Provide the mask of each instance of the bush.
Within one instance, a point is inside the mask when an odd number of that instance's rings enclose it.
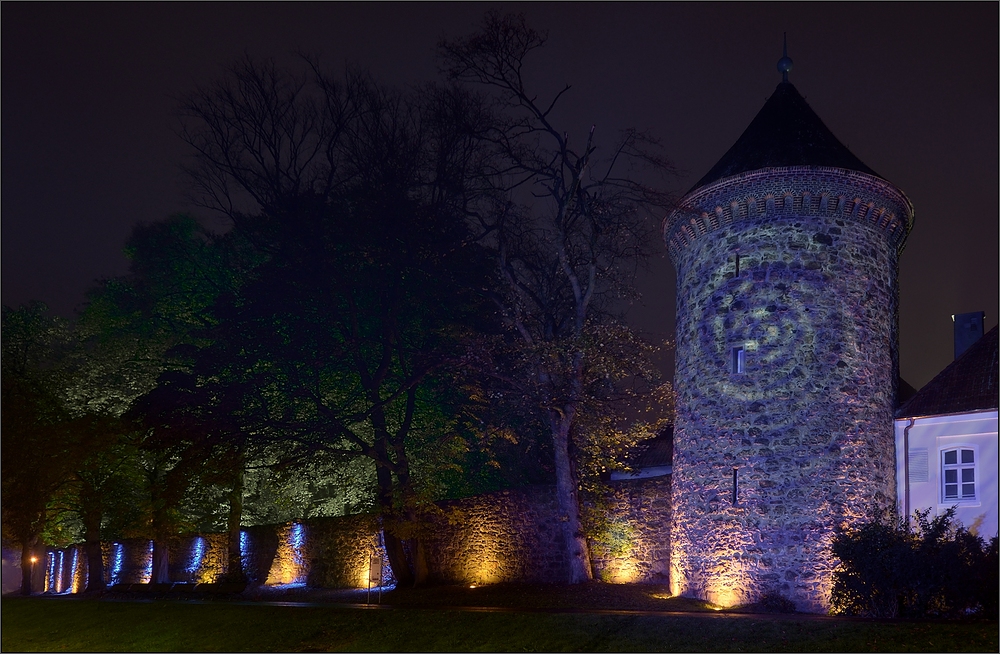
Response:
[[[954,508],[929,520],[929,510],[914,512],[914,527],[906,519],[882,516],[835,536],[831,549],[841,563],[834,576],[831,604],[834,613],[875,617],[956,617],[974,614],[997,617],[998,559],[996,536],[988,545],[982,539],[954,523]]]
[[[756,604],[763,613],[780,613],[782,614],[795,613],[796,609],[795,603],[782,595],[777,590],[770,590],[763,593]]]

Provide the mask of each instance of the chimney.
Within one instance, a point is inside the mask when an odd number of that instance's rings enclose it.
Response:
[[[957,359],[970,347],[984,335],[984,326],[985,314],[983,311],[952,315],[954,326],[954,358]]]

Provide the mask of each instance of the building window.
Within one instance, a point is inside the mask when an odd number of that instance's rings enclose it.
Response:
[[[974,449],[965,447],[942,450],[942,458],[943,502],[976,500],[976,457]]]
[[[738,374],[743,374],[745,371],[745,350],[743,346],[733,348],[732,353],[732,372]]]

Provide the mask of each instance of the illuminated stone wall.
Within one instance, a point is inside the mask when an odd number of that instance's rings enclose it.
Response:
[[[480,584],[504,582],[557,582],[564,579],[568,568],[558,521],[558,509],[553,486],[537,486],[524,489],[515,489],[440,503],[443,513],[428,540],[428,562],[433,577],[441,582]],[[595,576],[614,582],[665,582],[668,572],[670,492],[668,476],[664,478],[617,483],[610,489],[607,503],[611,522],[620,528],[627,542],[619,555],[593,556]]]
[[[505,491],[440,503],[441,512],[433,524],[426,542],[432,580],[446,583],[555,582],[565,579],[567,568],[558,521],[554,486],[541,486]],[[242,563],[250,585],[287,586],[305,585],[322,588],[366,588],[372,555],[382,558],[386,585],[395,582],[380,540],[380,524],[376,515],[357,515],[243,528],[241,542]],[[625,537],[620,551],[593,556],[595,576],[615,583],[667,581],[668,567],[670,504],[670,478],[661,478],[621,482],[609,487],[606,503],[613,524]],[[176,583],[211,583],[219,581],[228,568],[227,534],[205,534],[173,539],[169,549],[169,579]],[[108,584],[148,583],[151,573],[150,541],[129,540],[102,544]],[[82,545],[60,550],[46,551],[46,592],[82,592],[86,583],[86,556]]]
[[[563,552],[561,531],[558,526],[554,487],[540,486],[526,489],[508,490],[440,503],[443,512],[427,541],[428,562],[433,578],[440,582],[485,584],[509,581],[543,582],[560,580],[566,577],[567,565]]]
[[[228,534],[219,533],[184,537],[176,539],[169,544],[169,560],[168,569],[169,579],[173,582],[196,583],[215,583],[226,572],[228,564]]]
[[[266,582],[279,547],[279,540],[277,529],[272,525],[244,527],[241,531],[241,549],[243,569],[250,585],[262,585]]]
[[[87,568],[86,553],[81,544],[62,549],[47,548],[36,565],[45,567],[42,579],[42,592],[57,594],[75,593],[84,591],[87,580]]]
[[[591,546],[591,558],[596,578],[613,583],[667,583],[669,576],[671,501],[671,476],[663,476],[654,478],[612,482],[605,499],[609,529],[615,537],[615,548],[610,552],[608,547]]]
[[[129,539],[110,543],[102,543],[107,585],[146,583],[150,581],[152,569],[152,541],[143,539]]]
[[[796,602],[801,610],[826,611],[835,562],[827,549],[836,527],[862,518],[867,508],[891,505],[894,499],[892,414],[897,372],[897,260],[913,215],[908,199],[879,177],[833,169],[787,168],[756,171],[721,180],[690,195],[665,223],[664,234],[677,272],[676,375],[678,413],[675,429],[671,590],[726,605],[755,601],[762,592],[777,591]],[[735,372],[734,348],[744,348],[745,371]],[[733,504],[733,469],[738,474],[738,496]]]
[[[373,515],[356,515],[347,517],[313,519],[308,522],[309,535],[303,557],[307,567],[305,580],[309,586],[331,588],[360,588],[367,587],[371,556],[383,560],[384,584],[388,585],[392,581],[384,551],[380,546],[379,537],[380,527],[377,517]]]

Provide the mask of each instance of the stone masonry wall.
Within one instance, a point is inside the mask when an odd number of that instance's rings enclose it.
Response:
[[[309,586],[331,588],[359,588],[367,586],[371,557],[376,556],[383,561],[383,569],[388,573],[388,562],[379,541],[380,525],[376,516],[364,514],[335,518],[311,519],[308,524],[309,532],[304,558],[307,566],[306,581]],[[392,583],[391,575],[384,575],[383,583]],[[379,585],[373,581],[372,586]]]
[[[432,580],[445,583],[560,582],[567,576],[567,565],[562,549],[554,487],[539,486],[505,491],[438,503],[441,510],[425,538]],[[394,581],[380,541],[380,524],[376,515],[356,515],[275,525],[249,527],[242,530],[241,547],[243,568],[251,585],[301,584],[326,588],[364,588],[367,584],[372,554],[382,558],[386,584]],[[596,577],[614,582],[665,582],[668,571],[670,496],[669,476],[655,479],[620,482],[609,487],[605,503],[611,524],[623,537],[621,550],[610,553],[594,549],[593,562]],[[170,543],[168,568],[171,583],[211,583],[219,580],[228,568],[227,534],[204,534],[178,538]],[[149,540],[130,540],[103,544],[107,578],[118,583],[147,583],[151,558]],[[80,592],[85,587],[86,561],[82,546],[75,546],[79,551],[76,567],[65,562],[60,583],[44,587],[46,592]],[[48,560],[70,562],[74,548],[47,551]]]
[[[568,565],[563,555],[562,536],[557,521],[557,505],[553,487],[538,486],[525,489],[508,490],[440,503],[443,513],[427,542],[428,564],[436,581],[452,583],[473,583],[482,584],[509,581],[551,582],[562,581],[568,575]]]
[[[677,416],[675,435],[671,580],[673,591],[726,605],[755,601],[764,592],[778,591],[805,610],[826,611],[835,563],[827,549],[836,527],[862,519],[867,509],[892,503],[894,484],[892,416],[897,366],[897,257],[910,217],[905,199],[889,184],[870,176],[781,171],[704,191],[703,202],[677,213],[664,232],[675,237],[671,251],[678,274],[676,370]],[[700,228],[693,217],[686,241],[677,235],[686,215],[700,215]],[[733,350],[744,348],[745,371],[735,372]],[[737,498],[733,503],[733,472],[737,473]],[[726,215],[712,203],[733,209]]]
[[[612,482],[605,497],[604,507],[607,521],[614,535],[624,542],[613,541],[618,552],[608,551],[609,547],[591,542],[590,553],[596,579],[614,583],[668,583],[669,570],[671,503],[671,476]]]

